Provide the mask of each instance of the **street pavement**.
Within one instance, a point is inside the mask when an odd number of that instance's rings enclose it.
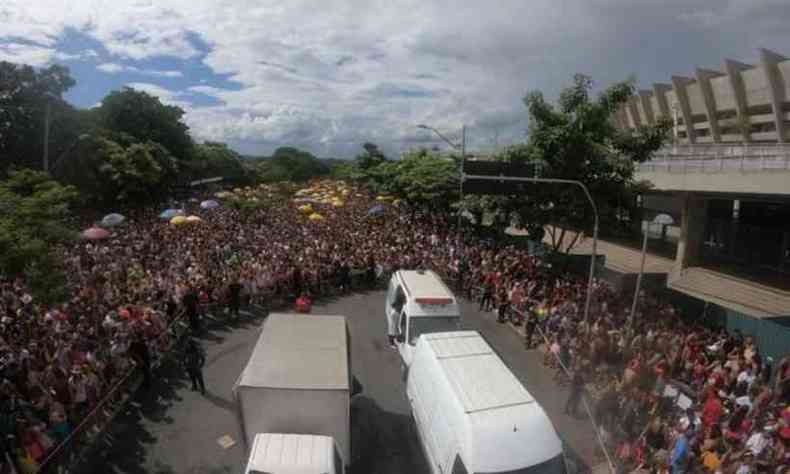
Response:
[[[138,393],[133,404],[121,414],[80,471],[87,473],[179,473],[212,474],[241,472],[246,462],[235,411],[232,387],[247,361],[259,334],[263,319],[249,314],[237,322],[218,321],[210,325],[201,342],[208,356],[204,372],[207,391],[205,397],[191,390],[188,380],[175,363],[164,364],[156,373],[154,388]],[[352,402],[352,440],[355,474],[380,473],[384,474],[429,473],[409,412],[397,354],[386,343],[386,327],[383,313],[384,291],[374,290],[317,302],[310,317],[323,314],[345,315],[348,319],[351,338],[352,372],[364,389]],[[497,324],[494,313],[481,313],[473,302],[461,302],[465,328],[479,330],[546,411],[563,439],[571,456],[580,467],[589,469],[601,462],[601,454],[595,443],[594,430],[588,420],[572,418],[562,413],[568,392],[553,381],[553,372],[544,368],[542,351],[524,349],[522,340],[509,326]],[[237,442],[224,449],[217,440],[226,435]]]

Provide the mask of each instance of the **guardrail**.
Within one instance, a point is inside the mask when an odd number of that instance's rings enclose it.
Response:
[[[669,172],[685,172],[689,171],[700,172],[715,172],[729,170],[751,171],[790,170],[790,147],[786,146],[764,147],[707,147],[695,149],[690,148],[685,152],[673,149],[664,149],[656,153],[652,159],[637,165],[637,171],[644,172],[664,171]]]

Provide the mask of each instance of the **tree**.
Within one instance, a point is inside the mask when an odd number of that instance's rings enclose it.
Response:
[[[42,169],[43,144],[46,108],[50,106],[50,147],[49,151],[51,159],[57,156],[78,136],[79,132],[76,128],[81,122],[80,113],[62,99],[62,94],[75,85],[68,68],[58,65],[54,65],[37,70],[30,66],[0,61],[0,173],[12,166]]]
[[[634,163],[648,160],[666,139],[670,126],[670,122],[664,121],[654,126],[641,127],[636,135],[618,131],[611,120],[612,114],[635,93],[634,80],[613,84],[594,99],[589,96],[593,81],[585,75],[575,75],[573,85],[563,90],[556,105],[548,104],[540,92],[529,92],[523,100],[530,114],[529,139],[526,146],[509,148],[500,155],[500,159],[534,163],[539,166],[541,176],[582,181],[587,185],[599,209],[601,227],[615,232],[627,230],[618,216],[633,211],[635,183],[634,178]],[[575,187],[564,185],[541,185],[531,187],[528,195],[519,197],[519,204],[514,207],[514,212],[520,223],[526,223],[538,233],[549,225],[553,250],[568,250],[578,242],[578,236],[566,243],[566,229],[588,231],[592,226],[592,212],[583,193]]]
[[[119,91],[113,91],[104,98],[97,112],[100,127],[105,129],[114,134],[127,134],[140,143],[155,142],[160,144],[179,160],[189,160],[192,156],[193,142],[188,133],[188,127],[182,120],[184,112],[180,107],[162,104],[158,98],[145,92],[126,87]],[[118,136],[112,136],[112,141],[119,141]]]
[[[46,173],[28,170],[11,171],[8,178],[0,182],[0,274],[14,276],[25,274],[34,291],[34,296],[45,302],[56,301],[64,295],[65,277],[56,257],[53,252],[54,245],[71,240],[75,235],[66,225],[71,206],[77,198],[77,191],[72,187],[62,185],[51,179]]]
[[[265,182],[278,182],[282,181],[303,182],[319,176],[325,175],[329,173],[329,167],[309,152],[304,151],[291,147],[281,147],[277,149],[272,157],[261,161],[258,167],[261,180]]]
[[[358,155],[355,159],[356,165],[363,171],[376,166],[388,160],[385,156],[379,149],[377,145],[366,141],[363,146],[364,152]]]
[[[458,198],[458,172],[456,162],[422,149],[417,151],[413,151],[405,154],[400,161],[394,163],[397,175],[394,180],[395,186],[394,192],[402,197],[408,204],[414,208],[428,209],[440,212],[449,212],[451,206]]]
[[[196,180],[221,176],[227,182],[237,185],[248,185],[253,183],[255,177],[251,170],[246,168],[241,156],[224,143],[214,142],[207,142],[195,145],[192,160],[183,164],[189,180]]]
[[[94,204],[106,206],[122,205],[130,207],[135,207],[147,204],[165,196],[178,178],[178,164],[174,157],[161,145],[155,142],[137,142],[134,138],[124,134],[115,134],[121,138],[120,143],[101,135],[87,137],[64,159],[65,163],[57,168],[56,177],[80,190],[84,197]]]

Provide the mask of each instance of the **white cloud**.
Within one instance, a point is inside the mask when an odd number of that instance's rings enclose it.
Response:
[[[47,47],[17,43],[10,43],[6,44],[0,44],[0,61],[6,61],[16,63],[23,63],[38,67],[44,66],[50,63],[54,57],[56,53],[54,49]]]
[[[117,74],[123,72],[127,72],[150,76],[163,77],[182,77],[183,75],[180,71],[172,70],[157,70],[141,69],[134,66],[124,65],[116,63],[103,63],[95,67],[98,69],[109,74]]]
[[[187,101],[179,99],[183,96],[183,93],[178,91],[174,91],[155,84],[138,82],[126,83],[126,86],[137,90],[142,91],[159,98],[162,103],[170,105],[175,105],[185,109],[190,108],[191,104]]]
[[[98,70],[105,72],[109,74],[116,74],[121,72],[125,69],[122,65],[115,63],[103,63],[96,66]]]
[[[126,63],[166,56],[203,63],[217,74],[225,74],[238,85],[229,90],[214,78],[193,77],[189,91],[216,97],[223,105],[202,108],[189,106],[186,94],[144,82],[136,83],[172,102],[187,106],[187,119],[195,135],[247,147],[272,147],[283,142],[331,154],[347,151],[367,140],[378,141],[393,154],[426,137],[413,126],[422,121],[449,131],[469,123],[471,143],[479,147],[521,139],[526,125],[526,111],[520,99],[529,88],[545,90],[550,99],[577,72],[589,73],[602,86],[636,73],[641,82],[666,81],[673,74],[691,74],[695,66],[719,65],[724,56],[752,62],[758,47],[780,48],[790,42],[788,0],[606,0],[503,0],[495,2],[462,2],[447,0],[402,0],[382,3],[365,0],[269,0],[217,2],[213,0],[102,0],[71,2],[63,9],[63,0],[4,0],[0,10],[0,45],[7,38],[25,38],[37,45],[0,46],[0,60],[9,57],[39,65],[52,60],[57,42],[70,27],[98,40],[113,59],[96,67],[105,73],[179,77],[180,71],[141,70]]]

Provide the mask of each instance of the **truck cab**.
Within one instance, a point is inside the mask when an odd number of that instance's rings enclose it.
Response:
[[[390,342],[397,350],[401,359],[402,368],[405,374],[411,362],[417,341],[422,334],[455,331],[461,328],[460,308],[456,297],[435,272],[427,270],[400,270],[395,272],[390,280],[385,305],[385,312]]]

